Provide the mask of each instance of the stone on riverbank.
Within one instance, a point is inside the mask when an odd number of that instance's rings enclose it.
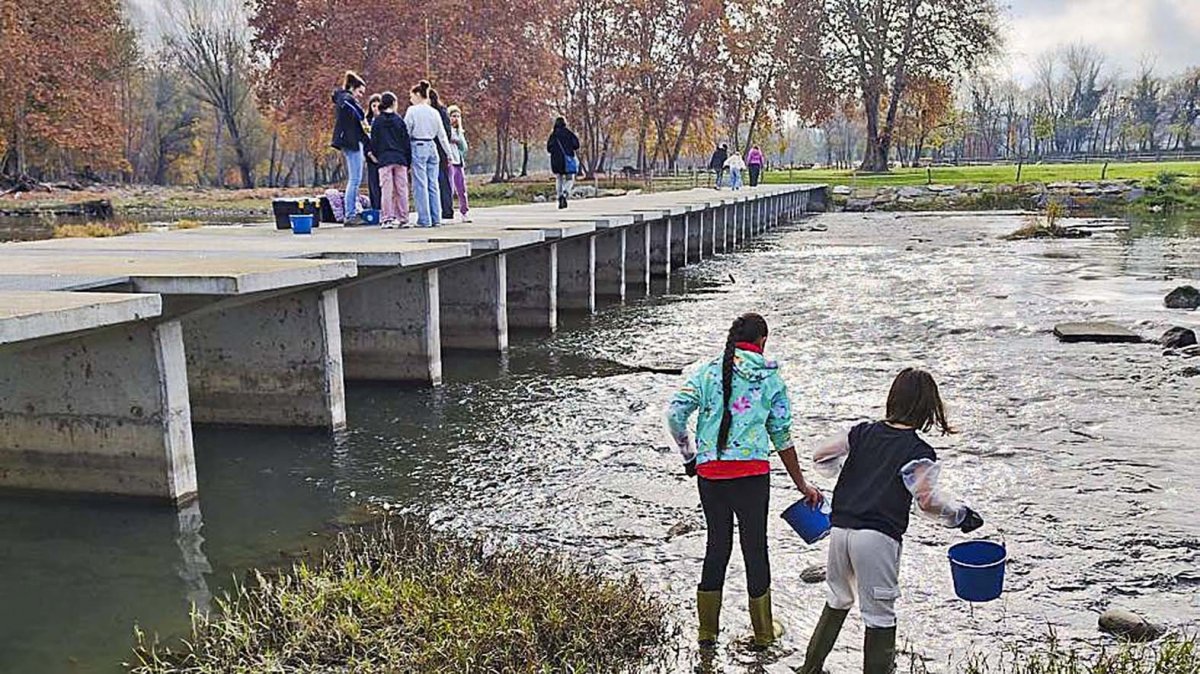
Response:
[[[1196,309],[1200,308],[1200,290],[1190,285],[1186,285],[1175,288],[1164,298],[1164,303],[1167,308],[1178,309]]]
[[[1166,633],[1164,628],[1151,622],[1131,611],[1119,608],[1110,608],[1102,613],[1099,618],[1099,629],[1104,632],[1115,636],[1133,641],[1152,641]]]
[[[1057,324],[1054,329],[1054,334],[1060,341],[1068,343],[1086,342],[1103,343],[1138,343],[1144,341],[1140,336],[1119,325],[1103,322],[1073,322]]]
[[[808,567],[801,571],[800,577],[803,582],[811,584],[816,584],[825,582],[827,572],[824,564],[817,564]]]
[[[1198,344],[1196,332],[1191,329],[1182,327],[1172,327],[1166,331],[1160,339],[1160,343],[1164,348],[1173,349],[1179,349]]]

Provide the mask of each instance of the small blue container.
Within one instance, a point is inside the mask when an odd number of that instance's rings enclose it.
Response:
[[[955,593],[959,598],[971,602],[986,602],[998,599],[1002,595],[1007,555],[1005,545],[983,540],[974,540],[956,544],[949,549],[949,557]]]
[[[298,215],[294,214],[289,216],[291,227],[294,234],[311,234],[314,221],[314,216],[309,214]]]
[[[825,498],[818,507],[814,508],[802,499],[786,509],[781,516],[808,544],[813,544],[823,539],[829,535],[831,529],[829,500]]]
[[[380,224],[381,214],[379,210],[375,209],[365,209],[361,211],[360,216],[364,223],[371,225],[376,225]]]

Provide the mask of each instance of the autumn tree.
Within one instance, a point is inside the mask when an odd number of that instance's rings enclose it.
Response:
[[[218,128],[227,131],[232,144],[243,187],[255,187],[255,160],[252,149],[252,130],[255,123],[251,83],[252,75],[250,46],[247,40],[246,19],[237,0],[173,0],[174,4],[168,6],[163,38],[166,50],[189,82],[194,96],[212,109],[217,118]],[[218,184],[223,184],[223,176],[217,175]],[[220,152],[219,134],[216,152]]]
[[[697,115],[709,112],[716,103],[718,63],[723,6],[722,0],[633,0],[618,7],[618,18],[620,49],[617,56],[618,82],[635,110],[632,127],[638,169],[644,171],[660,162],[673,169],[692,129]]]
[[[805,120],[816,120],[830,105],[829,87],[818,47],[823,24],[822,7],[819,0],[727,0],[724,15],[722,59],[722,111],[729,130],[729,139],[743,152],[748,151],[767,115],[789,110]]]
[[[919,77],[950,77],[966,71],[998,48],[998,11],[995,0],[825,0],[824,5],[828,26],[824,41],[826,58],[834,79],[862,98],[867,131],[867,148],[861,167],[868,171],[887,171],[900,106],[912,82]]]
[[[37,176],[61,174],[77,169],[114,170],[125,169],[121,138],[120,99],[117,85],[124,69],[132,67],[131,54],[136,53],[136,37],[125,19],[119,0],[95,0],[91,2],[0,0],[0,134],[3,138],[3,172],[16,176],[32,173]]]
[[[560,83],[558,106],[568,117],[580,138],[582,167],[589,176],[603,169],[615,131],[614,127],[629,110],[617,66],[621,51],[619,11],[623,0],[565,0],[554,5],[555,12],[548,12],[551,23],[551,41],[557,58]]]
[[[910,162],[914,167],[918,163],[931,133],[942,124],[950,111],[953,103],[953,92],[950,84],[944,80],[921,77],[910,84],[908,92],[898,109],[895,136],[895,142],[902,155],[910,156]]]

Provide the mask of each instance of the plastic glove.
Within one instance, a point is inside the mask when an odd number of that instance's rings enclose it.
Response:
[[[697,473],[696,468],[696,460],[697,459],[693,458],[684,464],[685,472],[688,477],[695,477]]]
[[[969,533],[978,529],[985,523],[980,515],[972,509],[967,506],[965,515],[959,527],[961,533]]]

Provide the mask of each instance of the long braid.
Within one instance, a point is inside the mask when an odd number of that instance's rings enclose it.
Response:
[[[732,421],[732,415],[730,407],[730,401],[732,390],[736,344],[740,338],[745,321],[745,317],[738,317],[733,323],[728,334],[722,361],[722,415],[716,449],[718,456],[726,447]]]

